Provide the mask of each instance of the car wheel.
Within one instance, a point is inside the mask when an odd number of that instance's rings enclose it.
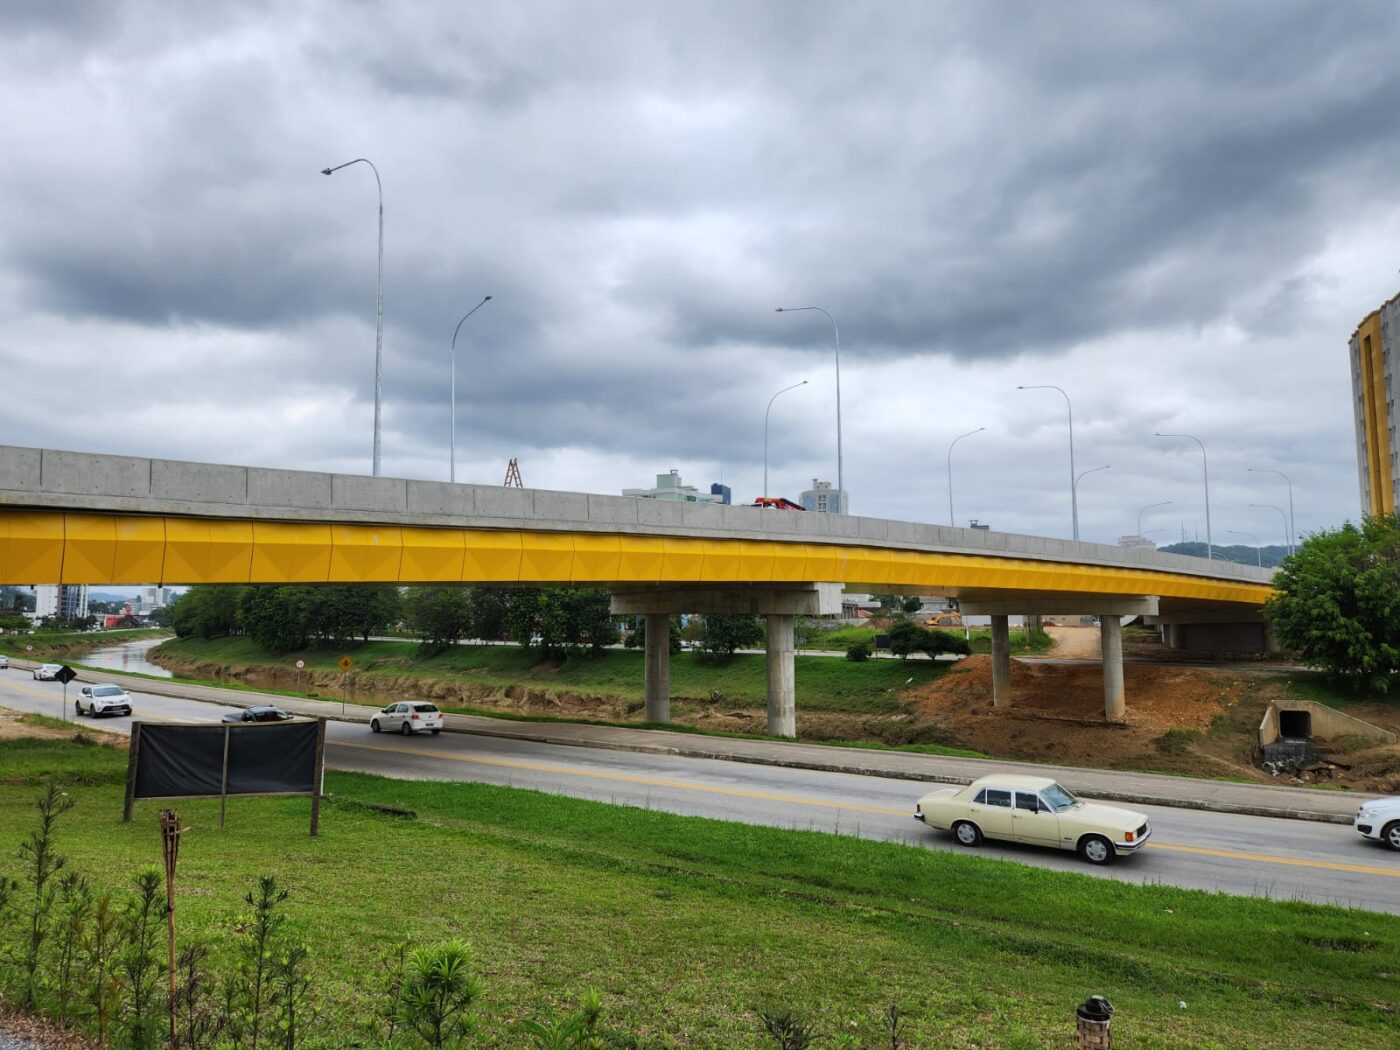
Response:
[[[412,729],[408,721],[404,721],[401,725],[400,730],[401,734],[405,736],[410,736],[412,733]]]
[[[84,714],[82,706],[80,701],[75,701],[75,712],[77,716],[81,716]]]
[[[376,719],[372,719],[370,726],[372,733],[381,733],[381,727],[379,721]]]
[[[1382,831],[1381,836],[1382,841],[1390,848],[1396,850],[1400,850],[1400,821],[1395,821],[1385,826]]]
[[[1110,841],[1102,836],[1094,835],[1089,835],[1080,840],[1078,847],[1078,851],[1082,858],[1092,864],[1103,865],[1110,863],[1115,859],[1116,854]]]
[[[952,830],[957,841],[964,846],[973,847],[980,845],[983,839],[983,835],[977,825],[968,821],[960,821],[955,823]]]

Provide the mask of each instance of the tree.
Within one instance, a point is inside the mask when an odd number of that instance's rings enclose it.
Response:
[[[610,612],[610,598],[606,590],[582,588],[543,588],[511,591],[504,619],[505,630],[522,646],[537,647],[544,653],[561,652],[571,649],[587,649],[595,651],[618,641],[618,632]]]
[[[507,588],[473,587],[468,591],[468,622],[467,635],[473,638],[490,641],[501,640],[506,632],[506,622],[513,589]]]
[[[1264,610],[1278,641],[1307,664],[1321,669],[1353,688],[1388,693],[1400,664],[1400,518],[1393,514],[1367,517],[1359,527],[1349,522],[1339,529],[1312,534],[1287,558],[1274,578],[1275,592]]]
[[[403,600],[404,617],[408,627],[419,635],[425,648],[434,649],[456,644],[463,636],[470,619],[470,590],[460,586],[423,586],[407,588]]]
[[[358,639],[368,642],[371,635],[385,630],[399,619],[401,612],[401,598],[398,586],[389,584],[334,584],[298,588],[308,615],[308,629],[313,636],[330,641],[346,642]]]
[[[237,616],[239,602],[245,587],[225,585],[201,585],[193,587],[171,605],[171,622],[178,636],[208,639],[230,635],[238,629]]]
[[[970,646],[962,636],[944,631],[923,629],[912,623],[906,621],[894,624],[889,630],[889,649],[904,660],[911,653],[922,652],[932,658],[941,653],[957,653],[965,655],[970,652]]]
[[[259,585],[245,588],[239,600],[237,615],[238,626],[261,646],[276,652],[283,652],[304,648],[308,644],[310,633],[307,588],[287,586],[273,586]]]
[[[756,646],[764,639],[764,624],[760,617],[752,615],[734,614],[704,615],[700,642],[702,650],[713,656],[730,656],[738,649]]]
[[[646,618],[642,616],[637,616],[634,628],[625,635],[624,644],[629,648],[645,648]],[[682,641],[681,630],[678,616],[668,616],[669,649],[670,653],[679,653],[682,649]]]

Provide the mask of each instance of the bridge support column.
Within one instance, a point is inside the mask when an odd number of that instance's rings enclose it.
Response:
[[[1009,632],[1009,617],[1005,614],[991,614],[992,663],[993,673],[993,702],[996,707],[1006,706],[1010,701],[1010,689],[1011,667]]]
[[[645,670],[645,718],[646,722],[661,723],[669,722],[669,693],[670,617],[664,613],[646,613],[644,618]]]
[[[767,628],[767,712],[768,734],[776,736],[795,737],[795,671],[794,660],[795,638],[795,617],[790,614],[770,614],[766,616]]]
[[[1105,614],[1100,616],[1102,665],[1105,701],[1105,718],[1111,722],[1123,722],[1125,718],[1125,696],[1122,651],[1122,632],[1121,621],[1118,616]]]

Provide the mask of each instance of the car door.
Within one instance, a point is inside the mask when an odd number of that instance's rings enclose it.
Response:
[[[971,817],[978,825],[985,836],[991,838],[1010,839],[1014,838],[1012,810],[1012,790],[989,787],[980,793],[969,808]]]
[[[397,731],[403,719],[402,711],[404,704],[391,704],[381,712],[380,722],[383,729],[389,731]]]
[[[1019,790],[1015,794],[1015,803],[1012,811],[1015,840],[1040,845],[1059,846],[1058,816],[1041,800],[1036,792]]]

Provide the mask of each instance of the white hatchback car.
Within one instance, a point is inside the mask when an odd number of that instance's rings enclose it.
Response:
[[[50,681],[55,680],[58,673],[62,668],[62,665],[49,663],[44,663],[33,669],[33,678],[36,680],[46,680]]]
[[[387,706],[371,719],[370,729],[376,733],[397,731],[406,736],[419,731],[427,731],[437,736],[443,728],[443,715],[434,704],[426,702],[400,702]]]
[[[8,670],[9,666],[9,660],[8,655],[0,654],[0,669]]]
[[[1354,826],[1358,833],[1367,838],[1380,841],[1392,849],[1400,851],[1400,796],[1393,796],[1363,803],[1354,820]]]
[[[132,711],[130,696],[120,687],[114,684],[99,684],[91,686],[83,686],[75,703],[76,713],[80,716],[85,714],[94,717],[101,715],[130,715]]]

